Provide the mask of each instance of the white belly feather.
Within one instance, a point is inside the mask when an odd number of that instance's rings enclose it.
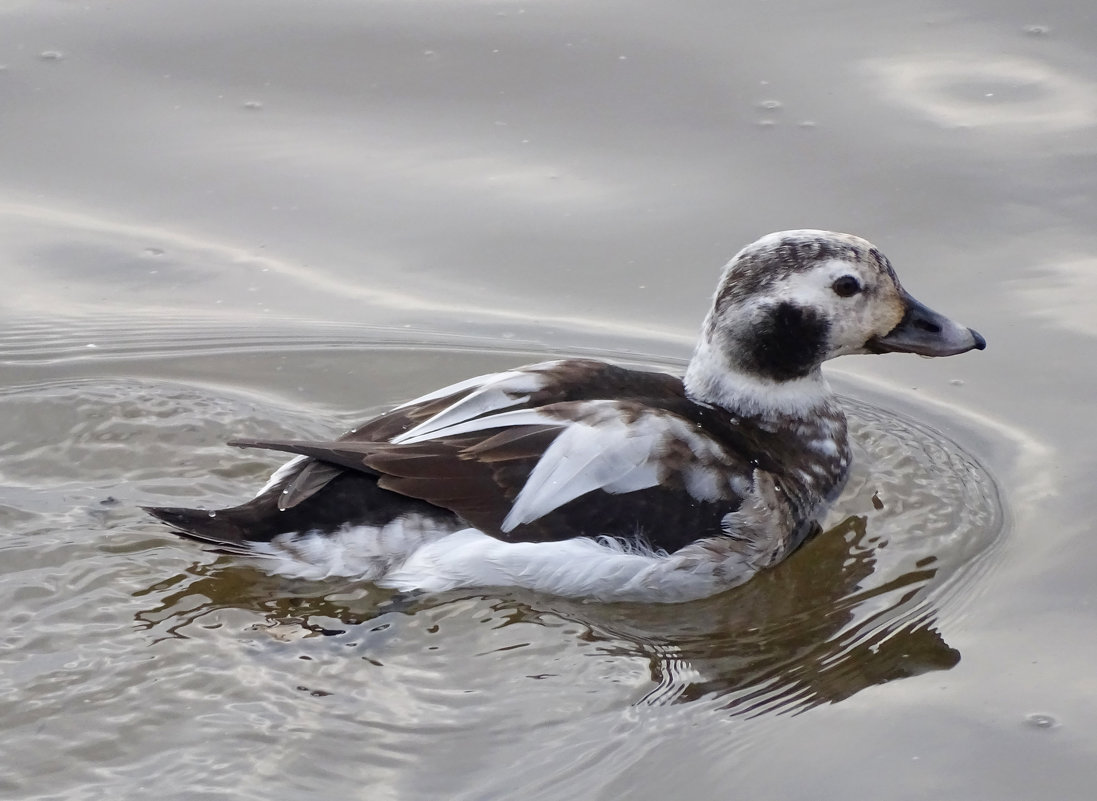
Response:
[[[435,592],[472,587],[520,587],[549,594],[613,601],[677,602],[702,598],[744,582],[756,571],[743,553],[715,552],[701,541],[672,554],[637,549],[612,538],[579,538],[555,542],[505,542],[472,528],[440,530],[424,519],[410,514],[381,527],[354,526],[332,533],[282,534],[269,543],[251,543],[254,555],[266,558],[269,571],[282,575],[313,580],[335,577],[371,581],[381,586],[406,591],[417,590]]]

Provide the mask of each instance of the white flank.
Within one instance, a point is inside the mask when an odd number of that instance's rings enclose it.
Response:
[[[579,538],[558,542],[508,543],[471,528],[442,530],[424,518],[407,515],[382,527],[353,526],[334,533],[284,534],[269,543],[251,543],[252,551],[270,572],[287,577],[314,580],[345,578],[375,582],[380,586],[406,591],[438,592],[461,588],[516,587],[567,597],[580,597],[600,600],[674,603],[704,598],[747,581],[757,569],[746,556],[700,541],[671,555],[633,548],[612,538]]]
[[[434,521],[417,515],[404,515],[382,526],[350,526],[331,533],[314,532],[281,534],[270,542],[250,542],[251,553],[267,560],[266,567],[273,573],[290,577],[317,580],[333,577],[352,578],[375,581],[400,564],[425,543],[449,535],[454,528],[439,528]]]
[[[633,551],[614,540],[577,539],[540,543],[506,543],[474,529],[465,529],[424,545],[413,553],[403,564],[376,582],[382,586],[408,591],[417,589],[432,592],[471,587],[518,587],[568,597],[582,597],[605,601],[680,602],[706,597],[744,582],[756,571],[739,555],[700,554],[687,548],[672,555]]]

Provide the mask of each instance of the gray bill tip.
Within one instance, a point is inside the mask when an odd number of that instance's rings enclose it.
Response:
[[[867,343],[866,348],[875,353],[896,352],[908,352],[924,356],[937,357],[955,355],[972,350],[983,350],[987,347],[985,338],[973,329],[968,328],[931,309],[904,292],[907,308],[904,317],[896,327],[886,335],[874,338]]]

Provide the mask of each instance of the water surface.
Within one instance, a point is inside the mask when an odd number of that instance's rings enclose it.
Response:
[[[7,613],[0,663],[0,790],[17,798],[179,797],[578,798],[860,797],[1089,798],[1097,740],[1092,529],[1097,260],[1093,216],[1097,146],[1097,12],[1087,4],[951,3],[626,3],[167,2],[152,4],[10,3],[0,10],[0,376],[0,601]],[[469,375],[557,355],[595,355],[667,370],[682,365],[723,261],[765,231],[807,226],[853,231],[883,247],[913,294],[987,335],[988,351],[945,360],[866,356],[841,360],[830,373],[848,405],[857,451],[857,470],[822,534],[774,572],[717,598],[676,607],[602,605],[490,590],[411,598],[367,586],[286,581],[175,539],[137,510],[138,504],[226,505],[251,494],[278,460],[224,447],[230,436],[329,436],[396,402]]]

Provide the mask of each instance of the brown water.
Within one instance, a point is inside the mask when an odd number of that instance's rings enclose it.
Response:
[[[1097,301],[1097,6],[1085,3],[852,3],[162,2],[148,4],[23,2],[0,6],[0,596],[0,794],[15,798],[671,798],[1090,798],[1097,773],[1094,492]],[[230,436],[323,436],[441,383],[551,355],[594,355],[663,368],[683,363],[723,260],[763,232],[805,226],[851,230],[883,247],[913,294],[986,334],[989,350],[952,359],[847,357],[830,371],[848,406],[857,452],[856,473],[821,535],[775,571],[721,597],[675,607],[587,604],[516,592],[407,597],[361,585],[285,581],[175,539],[135,508],[146,503],[226,504],[250,495],[278,461],[222,446]]]

